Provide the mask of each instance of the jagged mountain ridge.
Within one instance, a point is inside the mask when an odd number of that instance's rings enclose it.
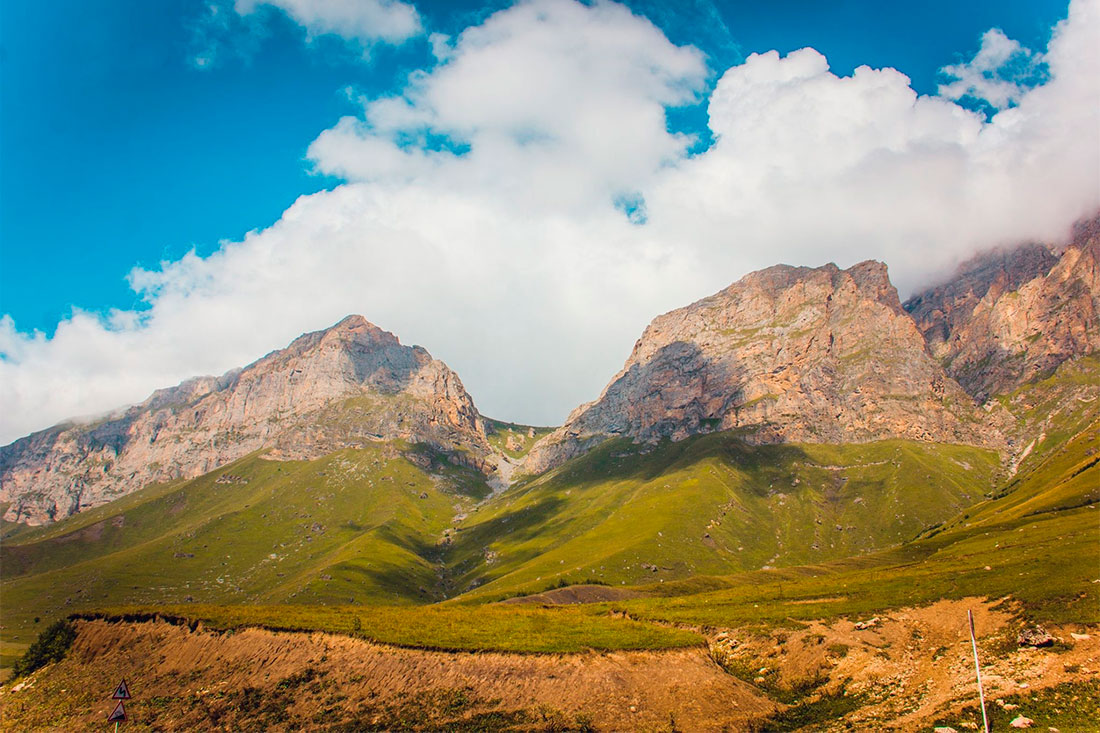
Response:
[[[445,449],[462,448],[469,461],[477,463],[490,452],[479,413],[456,373],[419,346],[403,346],[396,337],[358,316],[350,316],[329,329],[306,334],[248,366],[219,377],[201,377],[155,393],[147,401],[92,424],[63,425],[42,431],[0,448],[0,501],[9,503],[4,519],[35,524],[55,520],[106,502],[156,482],[198,476],[252,452],[267,448],[269,458],[306,459],[382,438],[432,443]]]
[[[952,278],[901,303],[882,263],[867,261],[843,271],[831,264],[818,268],[777,266],[753,273],[713,296],[656,318],[643,334],[626,363],[597,400],[576,408],[562,427],[539,442],[528,455],[526,469],[536,473],[552,468],[612,437],[624,435],[643,443],[740,427],[750,442],[853,442],[897,438],[978,445],[1010,452],[1021,448],[1024,428],[989,399],[1051,374],[1062,362],[1100,350],[1100,221],[1099,217],[1076,224],[1070,243],[1062,247],[1034,243],[986,252],[961,265]]]
[[[751,274],[711,297],[656,318],[640,339],[628,361],[597,401],[575,409],[563,427],[538,443],[526,458],[525,469],[537,473],[553,467],[613,436],[646,443],[736,428],[753,443],[799,442],[854,443],[896,438],[1007,449],[1021,437],[998,404],[979,411],[975,403],[1051,371],[1066,359],[1100,349],[1097,219],[1079,227],[1074,241],[1061,251],[1038,244],[987,253],[964,265],[952,280],[901,304],[882,263],[867,261],[842,271],[832,264],[817,268],[777,266]],[[0,504],[8,521],[50,521],[121,496],[152,482],[196,476],[261,448],[274,458],[312,458],[368,440],[403,438],[465,449],[458,455],[482,469],[490,452],[483,422],[457,376],[420,347],[402,347],[397,339],[356,315],[326,330],[308,334],[248,367],[219,377],[201,377],[155,393],[140,405],[90,425],[57,426],[0,449]]]
[[[925,291],[907,301],[905,307],[925,335],[930,352],[945,365],[946,372],[980,402],[1049,373],[1066,360],[1100,349],[1100,218],[1078,225],[1071,243],[1060,251],[1046,245],[1032,244],[1010,250],[996,250],[979,256],[962,265],[958,274],[946,284]]]
[[[656,318],[643,334],[626,363],[597,400],[574,410],[564,425],[533,448],[525,465],[536,473],[558,465],[612,436],[627,436],[640,443],[741,428],[750,442],[858,443],[894,438],[1000,447],[1004,441],[1000,433],[926,351],[923,336],[906,313],[882,263],[867,260],[843,271],[833,264],[815,268],[781,265],[752,273],[717,294]]]

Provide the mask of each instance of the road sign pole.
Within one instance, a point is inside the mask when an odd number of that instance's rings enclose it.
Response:
[[[970,634],[975,665],[978,689],[983,722],[983,733],[990,733],[989,725],[984,702],[984,694],[981,677],[980,667],[977,648],[974,621],[972,611],[968,609],[968,617]]]

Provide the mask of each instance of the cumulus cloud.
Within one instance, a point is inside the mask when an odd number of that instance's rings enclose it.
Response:
[[[1041,55],[1023,47],[1019,42],[1009,38],[999,29],[991,29],[983,35],[979,52],[970,62],[947,66],[940,71],[952,82],[938,86],[938,94],[946,98],[958,100],[968,97],[987,103],[996,110],[1004,109],[1017,103],[1024,93],[1042,78],[1044,70]]]
[[[899,71],[861,67],[848,77],[834,75],[816,50],[754,55],[724,72],[708,101],[713,146],[690,155],[691,140],[667,131],[665,108],[697,101],[709,74],[697,49],[672,45],[652,23],[613,3],[536,0],[504,10],[450,39],[437,38],[439,64],[412,76],[398,94],[365,101],[361,114],[338,121],[315,139],[308,154],[318,170],[348,179],[334,190],[300,198],[275,224],[204,258],[194,254],[130,276],[148,308],[101,318],[81,312],[61,324],[53,338],[19,332],[9,317],[0,322],[0,398],[6,406],[0,433],[7,440],[71,415],[105,410],[196,373],[219,373],[356,311],[454,366],[486,415],[554,424],[579,402],[595,397],[652,316],[713,292],[751,270],[780,261],[810,265],[884,258],[903,292],[938,276],[976,249],[1028,238],[1059,239],[1074,219],[1100,208],[1096,34],[1100,31],[1096,0],[1075,0],[1043,56],[1050,78],[1013,96],[1014,104],[987,119],[944,96],[917,96]]]
[[[755,55],[724,73],[709,101],[710,125],[717,139],[709,151],[671,170],[648,196],[650,223],[663,241],[679,237],[692,243],[691,249],[727,271],[766,266],[777,258],[798,264],[833,259],[843,263],[869,257],[885,260],[903,293],[946,273],[959,259],[983,247],[1028,239],[1055,240],[1064,237],[1070,222],[1100,208],[1100,153],[1096,131],[1100,126],[1100,81],[1092,71],[1100,60],[1093,41],[1100,29],[1096,2],[1073,2],[1069,18],[1055,29],[1045,61],[1051,78],[1044,84],[1020,93],[1014,106],[988,119],[940,96],[917,96],[904,75],[892,69],[857,68],[849,78],[831,74],[825,57],[809,48],[781,57],[774,52]]]
[[[514,205],[562,213],[605,207],[616,194],[637,188],[667,165],[683,158],[687,139],[667,133],[664,107],[694,102],[707,72],[700,52],[670,44],[656,27],[619,5],[601,2],[591,7],[565,2],[527,3],[491,17],[482,25],[465,31],[457,40],[448,61],[428,74],[414,74],[402,95],[367,102],[362,119],[348,118],[320,135],[308,153],[322,172],[362,181],[415,181],[447,189],[461,185],[480,199],[507,199]]]

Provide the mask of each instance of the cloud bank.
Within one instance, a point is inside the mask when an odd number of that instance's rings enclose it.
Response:
[[[1074,220],[1100,209],[1100,87],[1096,39],[1100,31],[1100,1],[1075,0],[1044,52],[1028,51],[998,33],[987,34],[975,60],[945,70],[959,85],[919,97],[897,70],[862,68],[838,78],[815,50],[754,55],[723,73],[708,100],[702,100],[708,71],[700,51],[671,44],[653,24],[615,3],[534,0],[497,13],[451,40],[436,39],[438,65],[413,75],[394,96],[364,100],[361,114],[338,121],[314,140],[308,153],[316,169],[348,180],[333,191],[302,197],[274,224],[203,258],[193,254],[129,276],[148,308],[99,316],[80,311],[61,323],[52,338],[20,332],[10,318],[0,319],[0,443],[68,417],[105,411],[196,374],[224,372],[355,311],[443,359],[459,372],[483,412],[496,417],[543,424],[559,422],[578,403],[596,396],[651,317],[720,289],[750,270],[780,262],[813,265],[883,259],[903,292],[941,276],[974,250],[1024,239],[1060,240]],[[667,131],[665,108],[706,101],[715,142],[704,152],[689,156],[692,139]],[[1048,71],[1037,86],[999,67],[1021,56]],[[996,113],[988,118],[956,104],[957,98],[984,94]],[[288,9],[307,28],[317,17]],[[308,4],[314,11],[343,4]]]

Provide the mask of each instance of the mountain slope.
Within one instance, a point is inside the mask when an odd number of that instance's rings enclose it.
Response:
[[[465,521],[453,560],[457,579],[475,586],[464,597],[485,599],[544,590],[560,582],[659,583],[653,592],[698,592],[703,576],[769,567],[835,566],[840,573],[861,567],[849,593],[823,579],[812,592],[850,595],[868,608],[934,600],[948,588],[959,590],[952,574],[1012,562],[1014,578],[1021,572],[1030,580],[1012,593],[1055,603],[1070,588],[1084,589],[1080,575],[1094,571],[1100,521],[1091,507],[1100,506],[1100,354],[1064,362],[1051,376],[1022,386],[997,400],[1031,439],[1019,445],[1019,459],[1003,468],[992,450],[909,441],[890,441],[853,445],[798,444],[753,446],[739,441],[735,433],[709,434],[649,448],[618,439],[512,490]],[[875,593],[876,569],[900,563],[905,581]],[[972,588],[994,587],[994,579],[980,579]],[[776,569],[780,584],[791,582],[791,574]],[[1013,577],[999,577],[999,596]],[[736,593],[753,598],[751,587]],[[924,564],[912,569],[913,557]]]
[[[272,353],[249,366],[219,378],[202,377],[156,393],[139,405],[88,425],[63,425],[26,437],[0,449],[0,501],[8,505],[3,519],[39,525],[104,503],[154,483],[198,476],[258,450],[269,449],[268,458],[316,458],[341,448],[361,446],[370,441],[399,438],[457,449],[478,465],[489,451],[477,410],[456,374],[422,348],[402,346],[396,337],[357,316],[350,316],[331,328],[301,336],[285,349]]]
[[[1057,255],[1049,248],[1036,245],[985,254],[964,265],[950,282],[915,296],[905,304],[928,341],[930,351],[946,365],[947,372],[969,393],[982,401],[1039,377],[1048,375],[1066,359],[1100,350],[1100,219],[1079,226],[1074,240]]]
[[[555,466],[610,437],[622,435],[641,443],[745,427],[753,442],[856,443],[895,438],[998,447],[1002,438],[975,409],[972,401],[926,352],[923,337],[901,305],[883,264],[868,261],[842,271],[832,264],[817,268],[778,266],[751,274],[716,295],[656,318],[643,334],[623,368],[595,402],[576,408],[563,426],[532,448],[525,465],[536,473]]]
[[[866,553],[907,541],[928,527],[948,519],[992,489],[1001,467],[996,453],[978,448],[896,440],[852,445],[798,444],[757,446],[744,442],[738,433],[728,431],[645,447],[621,438],[610,441],[554,471],[521,484],[470,515],[460,526],[448,556],[455,584],[452,594],[466,593],[466,598],[491,599],[590,581],[615,586],[761,568],[811,563]]]
[[[420,603],[440,599],[441,541],[457,514],[470,510],[489,490],[481,473],[452,463],[446,454],[401,442],[374,442],[357,449],[345,449],[311,461],[271,461],[254,454],[195,479],[143,489],[115,502],[21,534],[0,546],[3,581],[5,639],[25,628],[33,616],[49,617],[104,603],[175,603],[191,600],[198,603]]]

